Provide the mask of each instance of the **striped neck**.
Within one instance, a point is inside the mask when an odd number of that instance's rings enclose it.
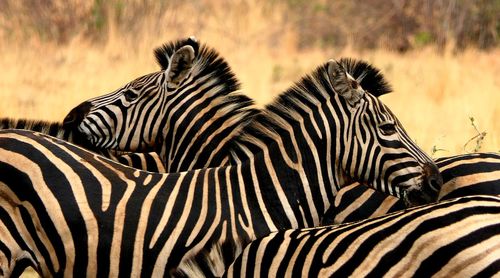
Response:
[[[241,93],[239,81],[234,74],[225,60],[213,49],[205,45],[196,50],[197,55],[188,77],[171,93],[168,88],[163,87],[162,93],[164,98],[158,122],[161,131],[158,136],[156,145],[168,172],[174,172],[227,165],[230,161],[230,146],[241,131],[253,118],[257,111],[254,105],[253,100]],[[166,69],[171,61],[161,60],[165,57],[171,57],[179,45],[175,44],[169,44],[156,50],[156,54],[162,69]]]
[[[252,99],[238,93],[231,93],[227,95],[211,97],[203,97],[198,100],[177,104],[175,109],[168,109],[162,123],[163,129],[157,145],[162,147],[158,151],[166,167],[167,172],[177,172],[189,169],[197,169],[228,165],[230,161],[230,147],[233,141],[253,118],[257,111],[254,107]],[[183,111],[179,113],[171,113],[175,111]]]
[[[334,94],[330,86],[326,83],[319,83],[313,84],[312,77],[306,77],[301,83],[287,91],[274,102],[261,111],[243,131],[233,146],[232,157],[240,163],[249,160],[249,167],[254,169],[255,179],[261,181],[259,185],[262,193],[262,198],[266,204],[276,204],[276,210],[269,210],[270,214],[276,216],[273,219],[280,228],[289,227],[307,227],[319,224],[319,220],[334,199],[339,188],[350,183],[352,179],[342,170],[339,158],[346,146],[338,139],[344,130],[337,124],[339,116],[331,113],[345,108]],[[314,72],[314,77],[320,80],[322,74],[327,74],[324,66]],[[302,84],[313,85],[304,91]],[[279,208],[288,208],[278,213]],[[347,113],[343,120],[347,122]],[[247,190],[251,191],[252,183]]]

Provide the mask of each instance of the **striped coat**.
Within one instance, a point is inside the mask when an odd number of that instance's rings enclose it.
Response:
[[[182,264],[176,276],[201,277],[205,276],[244,277],[413,277],[492,277],[500,274],[500,196],[477,195],[448,200],[386,215],[381,217],[342,225],[290,230],[275,232],[251,242],[236,260],[227,259],[227,254],[241,250],[241,246],[217,245]]]
[[[3,273],[8,273],[18,266],[20,261],[31,265],[44,276],[67,275],[105,276],[126,275],[160,276],[169,274],[185,259],[216,242],[251,240],[282,229],[315,226],[339,188],[351,179],[362,179],[401,196],[411,204],[434,200],[437,196],[432,172],[433,162],[411,142],[395,117],[381,101],[362,89],[340,62],[331,61],[322,65],[270,105],[245,128],[232,149],[236,157],[248,157],[231,166],[168,174],[150,173],[132,169],[45,135],[20,130],[0,131],[0,220],[5,236],[1,238],[3,257],[10,258]],[[371,155],[374,166],[358,160]],[[335,134],[342,134],[346,139],[339,141]],[[368,173],[366,168],[381,170]],[[363,148],[370,141],[372,149]]]
[[[158,154],[154,152],[142,153],[127,153],[109,149],[103,149],[97,148],[88,141],[85,136],[75,129],[70,126],[65,126],[61,123],[40,120],[24,119],[0,118],[0,130],[5,129],[22,129],[40,132],[73,143],[93,152],[104,156],[134,168],[155,172],[166,172],[165,168]]]

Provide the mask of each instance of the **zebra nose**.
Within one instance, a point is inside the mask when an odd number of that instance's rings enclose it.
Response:
[[[83,120],[87,115],[92,107],[92,104],[89,102],[84,102],[79,105],[71,110],[65,117],[63,122],[63,126],[78,126]]]
[[[437,195],[441,189],[443,182],[442,177],[437,166],[433,163],[426,163],[423,167],[424,181],[423,186],[427,188],[428,191],[433,192],[437,192]]]
[[[404,199],[407,206],[411,206],[427,204],[433,202],[437,201],[439,194],[443,181],[440,173],[436,165],[430,163],[423,165],[423,180],[420,186],[411,187],[406,191],[406,195]]]

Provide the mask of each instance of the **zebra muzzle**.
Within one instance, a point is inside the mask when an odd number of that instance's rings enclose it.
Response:
[[[419,185],[409,187],[405,191],[403,195],[403,199],[407,206],[411,207],[412,206],[421,205],[430,203],[438,201],[439,192],[442,186],[443,182],[441,175],[436,165],[431,163],[428,163],[423,166],[423,171],[422,175],[423,179]]]
[[[92,103],[86,101],[71,110],[66,116],[63,121],[63,126],[70,127],[72,126],[75,127],[79,125],[87,115],[90,111],[92,107]]]

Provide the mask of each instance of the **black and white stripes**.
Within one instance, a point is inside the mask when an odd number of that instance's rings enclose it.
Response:
[[[7,129],[21,129],[39,132],[73,143],[97,154],[99,154],[134,168],[155,172],[165,172],[165,168],[162,161],[157,153],[154,152],[142,153],[120,152],[115,150],[97,148],[86,140],[86,136],[82,134],[76,129],[68,125],[61,124],[63,123],[38,120],[24,119],[0,118],[0,130]]]
[[[168,275],[185,259],[217,242],[251,240],[282,229],[316,226],[339,188],[354,180],[361,180],[402,197],[411,205],[436,200],[438,191],[433,187],[440,185],[432,161],[411,142],[400,140],[407,137],[394,115],[345,71],[343,62],[329,61],[303,79],[260,113],[238,132],[238,138],[230,144],[234,165],[170,174],[149,173],[125,167],[69,144],[40,134],[20,130],[0,132],[0,208],[0,222],[8,228],[4,231],[9,241],[1,241],[13,256],[9,268],[21,257],[32,263],[37,270],[45,276],[71,275],[96,276],[159,276]],[[158,80],[173,78],[174,84],[166,85],[166,103],[180,102],[178,107],[191,107],[205,98],[217,98],[217,91],[187,90],[192,87],[211,87],[216,76],[205,71],[204,65],[210,68],[212,60],[223,61],[205,46],[193,51],[198,53],[184,80],[177,77],[185,71],[175,70],[173,76],[162,71]],[[104,129],[94,129],[92,121],[102,120],[101,126],[123,127],[118,120],[112,126],[103,120],[106,111],[119,111],[141,98],[121,91],[107,97],[111,104],[79,106],[84,115],[75,112],[65,123],[78,122],[82,132],[94,130],[89,136],[93,143],[101,142],[97,134],[105,134]],[[182,141],[205,129],[193,123],[199,114],[182,117],[163,104],[157,111],[168,108],[166,123],[165,157],[169,157]],[[351,94],[359,94],[359,100],[351,105],[332,85],[331,78],[342,78],[336,82],[354,90]],[[115,147],[136,145],[138,150],[152,142],[147,132],[140,141],[127,140],[122,144],[117,141]],[[219,103],[235,100],[233,94],[223,93]],[[176,43],[174,49],[174,53],[185,47],[186,43]],[[363,167],[377,169],[369,174]],[[344,74],[339,77],[333,75],[343,70]],[[368,163],[358,161],[369,156]],[[367,143],[374,147],[367,151]]]
[[[86,101],[73,109],[66,117],[65,124],[80,129],[96,147],[116,149],[136,152],[155,151],[160,153],[167,172],[175,172],[223,165],[228,162],[228,146],[244,125],[250,120],[255,112],[252,100],[239,92],[239,83],[226,62],[211,48],[199,45],[194,39],[190,38],[185,40],[169,43],[155,50],[155,54],[162,70],[138,78],[112,93]]]
[[[306,229],[286,230],[273,233],[252,242],[246,246],[241,254],[234,262],[223,258],[228,253],[240,250],[242,246],[232,247],[217,245],[182,264],[179,269],[177,275],[194,277],[213,276],[236,277],[398,277],[494,277],[500,272],[500,196],[477,195],[459,198],[423,206],[373,219],[337,226],[329,226]]]

